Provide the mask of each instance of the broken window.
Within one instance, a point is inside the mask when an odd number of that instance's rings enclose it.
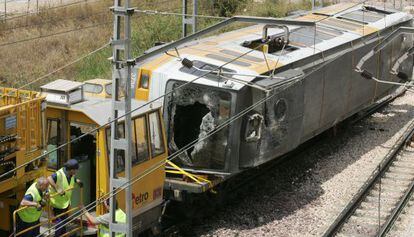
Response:
[[[228,127],[215,131],[216,128],[229,119],[231,114],[230,109],[231,94],[215,88],[203,86],[192,85],[176,90],[174,94],[168,98],[166,102],[168,114],[168,138],[169,146],[173,152],[182,148],[191,142],[198,141],[195,145],[180,156],[179,164],[183,166],[212,169],[224,169],[225,157],[228,139]],[[170,81],[167,87],[176,88],[183,83]]]
[[[247,142],[251,142],[258,141],[261,137],[261,131],[263,119],[263,116],[257,113],[254,114],[247,117],[247,123],[245,133],[245,138]]]

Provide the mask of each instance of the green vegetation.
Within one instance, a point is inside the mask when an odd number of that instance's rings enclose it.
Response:
[[[108,43],[112,33],[112,17],[108,8],[113,2],[109,0],[103,0],[98,2],[76,5],[58,10],[44,10],[41,14],[14,19],[0,24],[0,44],[17,41],[23,39],[47,35],[107,22],[108,24],[97,27],[20,43],[0,47],[0,83],[4,86],[11,86],[18,87],[50,72]],[[266,0],[261,3],[251,0],[200,0],[199,9],[200,14],[221,16],[246,15],[277,17],[285,16],[290,12],[299,9],[305,10],[310,8],[310,2],[303,0],[303,2],[290,4],[282,0]],[[133,24],[132,47],[134,56],[138,56],[157,42],[168,42],[181,38],[181,16],[144,15],[138,14],[133,17]],[[31,89],[37,89],[39,85],[58,78],[62,78],[80,81],[95,78],[111,78],[111,68],[108,59],[111,55],[111,49],[107,48],[53,75],[46,79],[32,85]],[[162,6],[157,6],[155,1],[146,1],[140,4],[141,9],[155,9],[163,11],[180,11],[181,0],[172,0],[167,3],[163,2]],[[219,20],[207,19],[198,19],[198,30],[217,22]],[[226,30],[234,29],[236,26],[226,28]]]

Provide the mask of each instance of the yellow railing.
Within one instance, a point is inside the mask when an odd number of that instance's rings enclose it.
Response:
[[[168,160],[167,161],[166,163],[172,167],[170,168],[176,169],[174,170],[166,170],[167,173],[178,174],[180,174],[189,178],[195,182],[199,184],[207,183],[211,189],[212,185],[213,186],[211,181],[198,175],[192,174],[184,170],[172,162]]]
[[[77,210],[80,210],[80,206],[72,208],[63,213],[60,214],[56,216],[51,217],[51,211],[50,198],[54,197],[58,195],[62,195],[59,193],[55,193],[57,194],[50,195],[48,198],[47,206],[48,214],[48,219],[47,221],[39,222],[39,223],[35,225],[25,229],[17,233],[16,216],[17,213],[29,207],[25,206],[18,209],[13,212],[13,236],[16,237],[28,232],[29,231],[46,224],[48,225],[48,232],[47,236],[51,236],[50,232],[52,228],[53,221],[62,216],[68,214]],[[58,237],[64,237],[69,236],[73,233],[79,231],[81,237],[83,236],[83,224],[82,215],[80,219],[80,223],[79,227],[73,229],[63,235],[62,235]],[[80,204],[84,203],[83,202],[83,188],[80,188]],[[65,192],[75,189],[75,187],[65,190]]]

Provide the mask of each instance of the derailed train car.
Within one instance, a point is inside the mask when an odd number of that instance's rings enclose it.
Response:
[[[194,140],[200,140],[194,147],[183,153],[173,161],[178,166],[168,173],[165,188],[171,199],[182,200],[185,193],[202,193],[236,174],[282,156],[308,140],[391,94],[396,88],[392,85],[386,85],[363,79],[354,69],[359,60],[390,33],[402,26],[411,26],[412,15],[392,10],[385,10],[371,6],[346,4],[339,4],[270,24],[255,24],[233,31],[201,39],[191,40],[199,37],[198,35],[150,50],[136,66],[134,94],[137,100],[152,100],[165,93],[174,91],[164,98],[164,116],[170,153],[174,153]],[[389,81],[401,81],[398,77],[389,73],[396,60],[413,45],[413,37],[403,34],[365,63],[365,69],[379,78]],[[398,67],[400,72],[411,79],[413,60],[411,56]],[[264,23],[267,19],[251,18],[237,18],[250,23]],[[201,34],[208,33],[221,27],[219,22],[218,27],[212,27]],[[247,108],[248,112],[237,120],[236,116]],[[230,125],[221,128],[226,122]]]

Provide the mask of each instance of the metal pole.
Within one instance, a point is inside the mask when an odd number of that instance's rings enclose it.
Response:
[[[196,27],[197,21],[196,16],[198,13],[198,0],[193,0],[192,16],[186,16],[188,13],[188,0],[182,0],[182,14],[183,12],[182,21],[182,37],[186,37],[188,34],[188,28],[187,30],[188,25],[191,25],[192,27],[192,33],[194,34],[196,31]]]
[[[182,16],[182,35],[183,37],[187,36],[187,21],[186,23],[187,17],[186,18],[185,14],[187,14],[187,0],[182,0],[182,11],[184,15]]]
[[[125,113],[124,120],[124,130],[125,134],[118,135],[118,119],[111,123],[110,170],[110,193],[124,186],[132,178],[131,167],[131,144],[132,140],[131,125],[131,74],[134,60],[131,59],[130,45],[131,31],[131,18],[134,11],[130,6],[130,0],[114,0],[114,5],[112,8],[114,19],[112,44],[112,101],[111,106],[113,119],[117,118],[121,111]],[[110,236],[114,237],[116,233],[124,234],[128,237],[132,237],[132,187],[128,185],[124,188],[126,223],[120,223],[116,222],[116,200],[119,195],[115,195],[110,198],[110,221],[109,225],[110,231]],[[118,168],[124,169],[125,173],[125,177],[118,177]],[[124,162],[115,162],[123,159]],[[123,98],[119,97],[123,94]]]
[[[311,0],[312,11],[313,9],[314,11],[315,5],[315,0]]]

